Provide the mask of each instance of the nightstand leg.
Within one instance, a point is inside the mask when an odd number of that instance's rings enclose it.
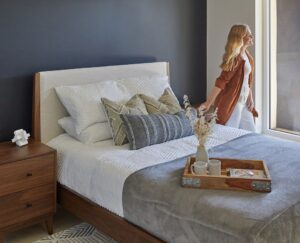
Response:
[[[46,221],[45,219],[45,226],[47,231],[49,235],[53,234],[53,216],[49,217]]]
[[[4,241],[4,233],[0,232],[0,243],[3,243]]]

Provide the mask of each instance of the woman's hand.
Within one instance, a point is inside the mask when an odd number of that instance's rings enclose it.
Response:
[[[209,110],[209,109],[211,105],[212,104],[208,101],[206,101],[202,103],[197,109],[201,111],[205,111]]]

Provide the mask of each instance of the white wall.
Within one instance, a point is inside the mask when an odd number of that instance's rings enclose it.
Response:
[[[229,31],[232,25],[238,23],[244,23],[249,25],[255,38],[255,0],[207,0],[207,93],[209,94],[211,90],[214,85],[216,79],[220,73],[221,69],[219,67],[224,53],[224,49]],[[249,49],[253,57],[255,56],[255,51],[254,47],[252,47]]]

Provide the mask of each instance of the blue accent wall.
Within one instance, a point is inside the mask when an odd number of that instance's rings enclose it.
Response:
[[[12,139],[14,129],[23,128],[31,132],[32,114],[32,94],[34,73],[41,71],[100,66],[161,61],[170,61],[172,86],[179,99],[186,93],[190,96],[192,102],[203,102],[206,94],[206,1],[192,0],[1,0],[0,5],[0,124],[0,141]]]

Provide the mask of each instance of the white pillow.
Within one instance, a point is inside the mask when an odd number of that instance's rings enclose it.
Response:
[[[101,103],[101,98],[107,98],[114,101],[122,103],[130,99],[132,95],[128,89],[122,83],[115,81],[104,81],[96,83],[82,85],[66,86],[61,86],[55,88],[57,94],[60,100],[71,116],[74,120],[76,132],[78,136],[84,129],[93,124],[99,122],[103,122],[108,121],[102,104]]]
[[[76,133],[75,126],[73,119],[70,117],[65,117],[58,120],[58,123],[63,129],[69,135],[80,141],[85,144],[91,144],[100,141],[101,141],[113,138],[112,137],[109,124],[108,122],[96,123],[88,127],[82,131],[79,135]]]
[[[141,93],[154,98],[158,100],[166,88],[170,88],[171,89],[169,82],[169,78],[168,76],[158,75],[152,75],[150,76],[143,76],[130,78],[122,79],[121,81],[124,85],[126,87],[134,94],[139,94]]]

